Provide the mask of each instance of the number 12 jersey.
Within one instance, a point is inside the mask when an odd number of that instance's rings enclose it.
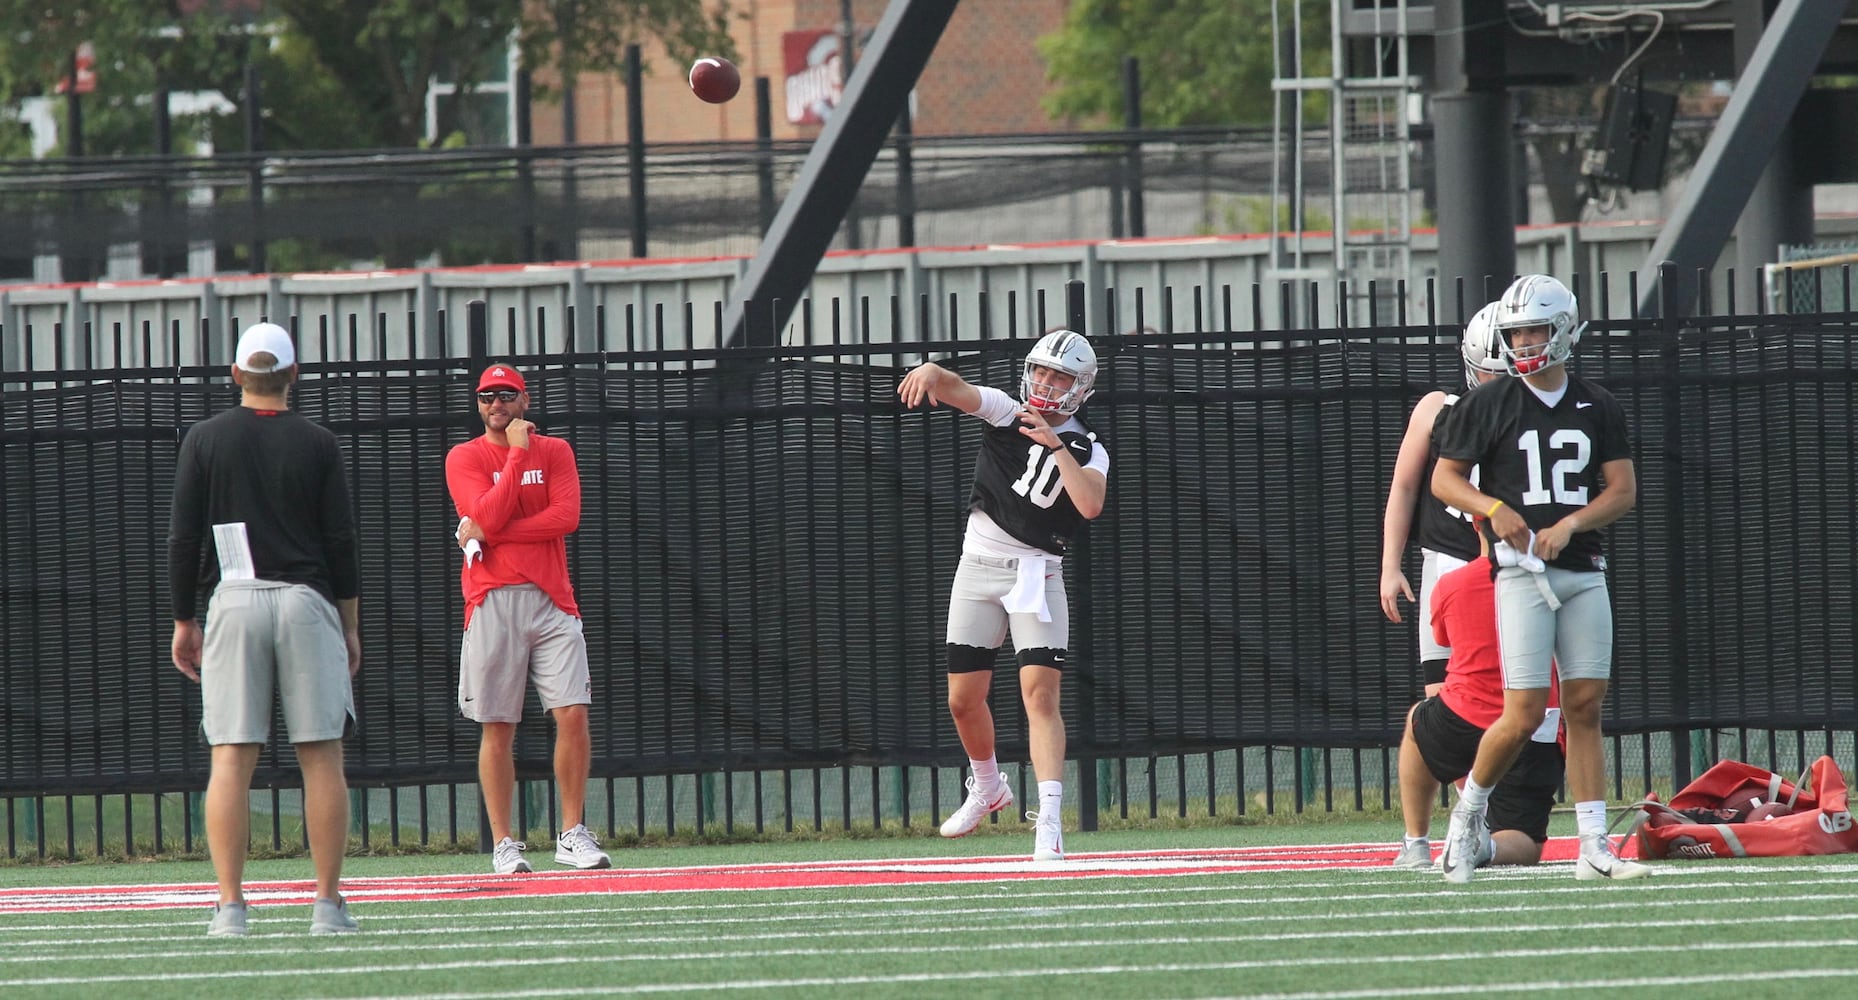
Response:
[[[1446,411],[1446,425],[1439,451],[1440,457],[1475,463],[1481,471],[1481,491],[1513,508],[1538,533],[1592,502],[1603,489],[1601,470],[1605,462],[1632,457],[1624,410],[1611,394],[1592,381],[1570,373],[1560,398],[1551,407],[1521,377],[1497,378],[1471,391]],[[1602,530],[1578,531],[1550,565],[1578,571],[1605,571]]]

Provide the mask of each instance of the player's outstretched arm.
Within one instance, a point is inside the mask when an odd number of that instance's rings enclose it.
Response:
[[[924,403],[949,405],[967,414],[972,414],[980,408],[981,400],[979,390],[955,373],[930,361],[906,373],[897,390],[901,401],[908,408],[914,408]]]

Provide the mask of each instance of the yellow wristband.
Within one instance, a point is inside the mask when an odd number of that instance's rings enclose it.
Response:
[[[1487,512],[1484,518],[1489,519],[1493,518],[1496,510],[1503,505],[1503,501],[1499,499],[1494,502]]]

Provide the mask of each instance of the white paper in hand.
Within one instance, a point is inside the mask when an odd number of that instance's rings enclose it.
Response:
[[[466,567],[470,566],[474,560],[482,561],[484,557],[483,549],[479,541],[474,538],[466,541],[462,547],[464,554],[464,563]],[[471,523],[468,516],[460,519],[454,534],[462,531],[467,523]]]
[[[1544,561],[1534,554],[1536,535],[1532,530],[1529,536],[1528,552],[1520,553],[1506,542],[1498,541],[1493,550],[1499,566],[1508,567],[1520,567],[1532,573],[1544,573],[1547,567]]]
[[[1497,542],[1493,550],[1499,566],[1521,568],[1532,574],[1532,578],[1546,605],[1552,610],[1559,610],[1561,602],[1555,593],[1546,576],[1546,562],[1534,553],[1536,534],[1531,530],[1529,539],[1528,552],[1518,553],[1513,547],[1502,541]]]

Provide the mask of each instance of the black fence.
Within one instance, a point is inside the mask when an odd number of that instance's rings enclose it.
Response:
[[[361,260],[394,266],[753,254],[812,146],[809,140],[651,144],[637,154],[626,145],[275,153],[0,162],[0,228],[11,235],[0,253],[0,280],[32,277],[34,256],[60,256],[66,281],[101,278],[107,257],[139,246],[145,274],[164,277],[187,273],[189,248],[214,247],[220,272],[334,269]],[[1245,231],[1271,227],[1273,149],[1267,129],[1203,128],[1123,133],[894,137],[874,163],[835,245],[841,247],[959,244]],[[1309,170],[1312,195],[1327,181],[1325,167]]]
[[[893,391],[903,370],[929,356],[984,384],[1013,388],[1033,330],[982,330],[945,343],[867,343],[862,303],[834,309],[828,344],[728,351],[693,347],[689,322],[660,314],[583,315],[537,355],[506,357],[503,330],[478,329],[472,358],[417,358],[414,344],[372,343],[373,360],[306,364],[294,405],[341,436],[363,534],[365,657],[347,763],[356,787],[392,790],[360,806],[387,809],[393,840],[416,812],[420,839],[470,839],[477,732],[454,708],[462,604],[444,453],[476,432],[470,373],[495,356],[527,369],[539,424],[577,448],[585,509],[569,555],[595,667],[594,768],[606,832],[837,824],[931,820],[957,801],[962,754],[944,703],[942,621],[960,544],[979,425],[950,411],[904,412]],[[1075,654],[1064,702],[1082,824],[1146,813],[1244,811],[1255,788],[1266,810],[1392,803],[1391,750],[1419,686],[1412,628],[1382,621],[1375,596],[1385,487],[1410,407],[1425,390],[1462,383],[1455,322],[1236,333],[1230,289],[1197,330],[1096,338],[1103,369],[1086,415],[1112,453],[1109,504],[1067,563]],[[1618,652],[1607,718],[1618,795],[1685,780],[1697,764],[1734,752],[1785,765],[1836,749],[1848,765],[1858,709],[1853,613],[1858,566],[1858,314],[1612,320],[1588,329],[1574,363],[1620,396],[1632,424],[1640,485],[1638,508],[1609,533]],[[19,833],[42,854],[122,837],[132,850],[169,797],[203,789],[209,757],[198,731],[198,691],[169,665],[164,561],[172,460],[185,427],[237,401],[221,370],[92,370],[85,358],[27,359],[31,377],[0,371],[4,479],[0,489],[0,781],[11,856]],[[549,812],[550,726],[532,701],[517,745],[525,827]],[[329,358],[358,357],[369,319],[293,317]],[[1025,732],[1010,671],[995,694],[1002,760],[1025,759]],[[234,338],[235,329],[90,330],[91,338]],[[258,772],[277,818],[291,755],[272,747]],[[197,837],[193,806],[168,801],[167,831]]]

